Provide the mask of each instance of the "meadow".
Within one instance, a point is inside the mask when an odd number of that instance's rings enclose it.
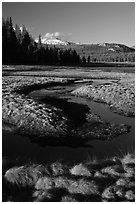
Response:
[[[66,89],[61,93],[61,87],[75,84],[78,86],[72,86],[67,93],[71,97],[82,97],[95,102],[106,104],[111,111],[121,115],[126,118],[134,118],[135,114],[135,76],[133,67],[127,69],[127,67],[121,68],[107,68],[70,67],[18,66],[3,66],[3,75],[2,98],[3,112],[2,116],[3,124],[3,132],[6,129],[8,136],[11,134],[21,135],[48,145],[55,146],[65,145],[72,146],[79,146],[83,145],[90,140],[115,140],[115,137],[119,137],[131,131],[129,125],[123,124],[122,120],[120,124],[114,124],[106,121],[98,115],[95,114],[85,106],[80,105],[77,112],[84,111],[78,117],[72,118],[75,114],[71,109],[77,107],[73,102],[69,102],[65,99]],[[84,161],[76,164],[68,164],[70,161],[64,161],[67,163],[56,162],[39,164],[39,162],[35,163],[31,162],[25,163],[10,161],[9,155],[3,158],[3,201],[59,201],[64,202],[93,201],[134,201],[135,197],[135,185],[134,181],[135,167],[134,153],[124,153],[123,158],[119,155],[100,161],[98,159],[92,160],[88,163]],[[37,90],[39,92],[44,89],[48,91],[46,97],[50,99],[43,102],[28,95],[30,93]],[[51,101],[51,92],[60,98],[53,97]],[[59,86],[59,90],[55,89],[56,86]],[[55,90],[48,90],[53,87]],[[80,121],[87,121],[83,123]]]

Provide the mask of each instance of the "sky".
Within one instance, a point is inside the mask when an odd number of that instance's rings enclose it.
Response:
[[[37,38],[40,33],[41,36],[56,37],[74,42],[85,43],[101,43],[105,42],[112,43],[119,43],[131,46],[135,45],[135,3],[131,2],[2,2],[2,15],[4,18],[11,17],[14,25],[16,23],[20,26],[25,25],[33,37]]]

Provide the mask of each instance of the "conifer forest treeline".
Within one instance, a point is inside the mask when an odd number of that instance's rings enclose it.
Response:
[[[124,45],[119,45],[123,51],[115,51],[117,50],[112,51],[115,44],[110,44],[112,48],[106,46],[106,50],[101,47],[97,45],[76,45],[75,43],[71,46],[72,45],[67,46],[43,45],[41,41],[41,36],[39,35],[38,43],[36,43],[32,36],[29,33],[25,26],[21,28],[16,24],[14,27],[11,18],[12,17],[2,20],[2,64],[9,65],[21,65],[19,64],[26,65],[90,65],[94,63],[102,62],[100,63],[113,62],[135,62],[135,50]]]
[[[55,65],[60,64],[60,65],[65,64],[79,64],[80,62],[80,57],[75,50],[67,49],[60,49],[54,46],[53,48],[49,47],[48,46],[44,47],[41,42],[41,36],[39,36],[39,40],[37,44],[34,39],[32,37],[27,30],[25,26],[24,25],[22,29],[16,24],[14,28],[13,25],[11,17],[6,19],[3,19],[2,24],[2,63],[5,64],[38,64],[42,65],[47,64],[51,64]]]

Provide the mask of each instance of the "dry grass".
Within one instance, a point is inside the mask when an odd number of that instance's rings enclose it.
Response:
[[[68,173],[68,168],[64,165],[59,162],[54,162],[56,163],[51,164],[51,169],[53,176],[55,176],[64,175]]]
[[[78,201],[74,198],[72,197],[74,196],[64,196],[63,198],[62,196],[61,202],[76,202]]]
[[[34,99],[29,98],[22,94],[19,94],[15,91],[18,91],[23,88],[31,86],[42,85],[46,85],[54,82],[58,83],[65,83],[68,81],[64,79],[51,79],[36,77],[37,78],[31,77],[25,77],[25,79],[22,77],[15,77],[11,76],[13,77],[3,77],[3,94],[2,98],[3,110],[3,121],[13,125],[21,134],[23,134],[31,136],[37,136],[41,137],[42,136],[46,136],[46,135],[51,137],[56,135],[56,137],[60,135],[65,135],[67,130],[66,129],[67,127],[66,122],[67,120],[61,110],[58,109],[45,104],[40,104],[33,100]]]
[[[82,164],[77,164],[79,165],[75,165],[71,170],[70,168],[70,172],[72,175],[83,176],[87,176],[87,177],[91,176],[91,174],[87,167]]]
[[[36,183],[35,188],[38,190],[45,190],[52,189],[54,185],[52,178],[48,177],[42,177],[41,179],[40,177]]]
[[[7,171],[6,170],[5,176],[6,180],[11,183],[14,184],[18,185],[19,186],[25,187],[26,186],[32,186],[36,183],[38,179],[44,175],[48,175],[49,174],[47,169],[42,165],[30,165],[32,166],[28,166],[14,167],[12,168]]]
[[[93,195],[99,194],[98,187],[94,181],[88,181],[82,178],[83,179],[80,179],[76,181],[75,180],[69,181],[68,192],[72,194],[79,194],[86,195],[90,195],[95,194]]]
[[[71,202],[82,201],[80,202],[89,201],[91,202],[96,201],[134,201],[135,197],[135,184],[134,177],[135,169],[129,165],[131,162],[128,158],[132,158],[132,166],[134,161],[134,155],[128,155],[123,156],[123,158],[114,158],[105,160],[101,162],[95,161],[89,163],[91,164],[86,164],[82,163],[71,166],[64,165],[58,162],[52,164],[46,165],[28,165],[17,167],[13,167],[7,170],[3,178],[4,184],[3,200],[7,201],[10,195],[10,200],[13,201],[17,200],[21,201],[13,192],[15,191],[14,189],[16,188],[16,192],[24,192],[23,188],[31,189],[29,190],[31,197],[27,199],[35,201],[52,201]],[[14,187],[9,187],[12,185]]]
[[[125,125],[115,125],[103,122],[97,115],[91,113],[87,114],[87,118],[85,117],[86,123],[79,128],[75,128],[69,127],[69,124],[73,122],[73,119],[70,119],[68,115],[63,112],[63,109],[55,108],[54,106],[44,103],[40,103],[29,97],[25,93],[41,87],[45,87],[60,84],[65,84],[70,83],[71,79],[54,78],[38,77],[25,77],[17,76],[19,77],[11,76],[4,76],[3,79],[3,95],[2,100],[3,106],[3,113],[2,117],[3,121],[13,127],[12,129],[19,133],[19,134],[34,138],[35,142],[46,144],[52,144],[64,143],[69,145],[79,145],[78,142],[82,144],[88,140],[93,139],[112,139],[117,136],[122,134],[126,134],[129,130],[129,126]],[[67,135],[69,138],[70,144],[67,141]],[[70,139],[70,135],[73,136],[71,142]],[[77,139],[79,136],[79,140]]]
[[[120,75],[119,81],[115,83],[115,82],[103,84],[101,83],[93,83],[89,85],[82,86],[74,91],[71,93],[77,96],[81,96],[90,98],[95,101],[100,102],[102,102],[108,104],[113,111],[126,116],[135,116],[135,75],[133,74],[129,74],[125,75]]]
[[[120,158],[107,159],[101,162],[95,161],[96,162],[91,161],[87,164],[83,162],[79,164],[68,166],[58,162],[52,164],[40,165],[36,164],[18,165],[6,165],[3,178],[3,201],[36,201],[34,202],[43,201],[80,202],[91,201],[89,202],[98,201],[135,201],[135,158],[133,154],[128,154]],[[66,82],[66,79],[48,78],[44,77],[47,75],[62,76],[81,78],[86,77],[92,79],[116,79],[120,80],[120,88],[113,86],[114,84],[109,85],[103,84],[103,86],[97,85],[96,87],[92,86],[88,87],[89,93],[90,96],[93,87],[96,95],[100,100],[99,90],[102,97],[106,96],[110,99],[105,92],[109,90],[109,94],[113,92],[118,93],[117,97],[113,96],[119,101],[119,94],[122,99],[129,96],[127,101],[131,102],[130,106],[134,105],[134,82],[132,79],[135,74],[115,73],[106,73],[98,71],[88,72],[73,70],[59,70],[54,70],[54,73],[49,72],[39,72],[39,76],[38,78],[38,72],[19,72],[14,75],[24,75],[22,76],[9,76],[3,77],[3,118],[6,122],[18,127],[21,131],[31,135],[38,135],[41,137],[47,135],[59,137],[59,133],[63,136],[66,132],[67,127],[66,123],[67,119],[61,111],[55,108],[40,104],[29,98],[14,91],[20,91],[22,87],[27,88],[33,85],[47,85],[47,83],[57,82],[62,83]],[[85,90],[88,91],[86,86],[85,89],[81,89],[85,95]],[[92,120],[92,114],[88,119]],[[115,100],[115,105],[119,104]],[[130,92],[128,89],[130,83]],[[104,97],[102,101],[107,100]],[[32,76],[24,76],[27,74]],[[80,91],[78,94],[83,94]],[[110,101],[107,102],[111,105]],[[120,104],[124,105],[124,103],[120,103]]]

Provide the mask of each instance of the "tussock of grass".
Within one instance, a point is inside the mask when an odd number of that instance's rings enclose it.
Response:
[[[131,181],[130,178],[119,178],[121,179],[117,180],[116,185],[118,186],[122,186],[126,188],[131,188],[135,186],[135,181]]]
[[[125,157],[121,159],[121,161],[123,164],[124,165],[134,165],[135,163],[135,159],[134,155],[133,155],[129,153],[128,154],[124,156]]]
[[[46,168],[42,165],[31,165],[33,166],[28,166],[14,167],[10,169],[6,172],[5,177],[10,183],[19,185],[24,186],[31,186],[35,184],[39,178],[46,174],[49,174]]]
[[[60,176],[56,178],[55,177],[54,183],[55,181],[55,187],[58,188],[67,188],[69,185],[69,181],[67,177],[63,177],[62,175],[62,177]]]
[[[63,175],[67,173],[68,172],[66,167],[64,166],[66,165],[62,166],[64,165],[58,162],[56,162],[52,164],[51,163],[51,167],[50,165],[52,172],[52,174],[55,176]]]
[[[116,192],[116,197],[117,195],[120,199],[124,199],[125,193],[124,189],[120,187],[119,187],[117,191]]]
[[[122,166],[114,165],[116,166],[110,166],[102,169],[102,173],[104,174],[108,174],[112,176],[118,176],[118,177],[125,172],[124,171],[124,170]]]
[[[43,178],[39,178],[35,186],[36,189],[39,190],[47,190],[53,188],[54,184],[52,178],[48,177],[41,177]]]
[[[117,179],[116,185],[119,186],[126,186],[127,185],[127,181],[125,179],[121,178],[118,180]]]
[[[33,201],[38,202],[48,201],[52,199],[52,195],[47,191],[46,190],[42,191],[36,191],[33,193],[33,197],[35,200]]]
[[[103,191],[102,196],[102,198],[105,199],[111,200],[115,199],[115,194],[114,193],[113,186],[111,186],[107,188]]]
[[[73,175],[84,176],[88,176],[86,177],[91,176],[91,174],[89,170],[87,169],[89,168],[85,168],[87,167],[82,164],[78,164],[80,165],[75,165],[71,170],[70,168],[70,173]]]
[[[23,186],[27,186],[29,182],[30,186],[32,183],[32,181],[29,177],[28,179],[28,175],[24,168],[24,166],[20,166],[22,167],[15,167],[11,169],[10,169],[6,172],[5,177],[7,180],[8,181],[13,184],[15,184]]]
[[[98,188],[94,181],[86,181],[88,180],[81,178],[83,179],[79,179],[77,180],[60,177],[55,179],[55,186],[59,188],[66,188],[69,193],[74,194],[79,194],[88,195],[95,194],[95,195],[99,193],[98,190]]]
[[[134,201],[135,199],[135,195],[133,191],[131,190],[130,190],[126,192],[125,197],[128,201]]]
[[[107,175],[102,174],[100,171],[96,171],[94,174],[95,179],[96,178],[101,178],[99,179],[103,178],[107,178]]]
[[[134,178],[135,176],[135,168],[126,167],[124,168],[126,172],[125,175],[126,178]]]
[[[64,196],[63,198],[62,196],[61,202],[78,202],[76,199],[71,196]]]
[[[95,194],[93,195],[99,194],[98,187],[94,181],[89,182],[89,181],[84,180],[86,179],[80,179],[77,181],[73,181],[73,180],[69,182],[69,184],[68,189],[69,193],[74,194],[79,194],[88,195]]]
[[[18,167],[16,166],[8,169],[3,177],[3,185],[4,189],[3,196],[4,201],[10,200],[11,201],[21,201],[22,196],[18,197],[17,192],[26,194],[27,190],[29,192],[29,196],[27,199],[39,202],[39,201],[70,202],[74,202],[79,201],[83,202],[88,201],[105,201],[103,202],[112,201],[134,201],[135,197],[135,183],[134,179],[135,175],[135,169],[129,165],[131,161],[127,162],[127,156],[121,158],[114,158],[100,162],[97,161],[92,163],[92,160],[89,164],[82,163],[71,166],[64,165],[58,162],[51,164],[45,166],[45,165],[30,164],[28,165]],[[133,155],[129,157],[133,159]]]

